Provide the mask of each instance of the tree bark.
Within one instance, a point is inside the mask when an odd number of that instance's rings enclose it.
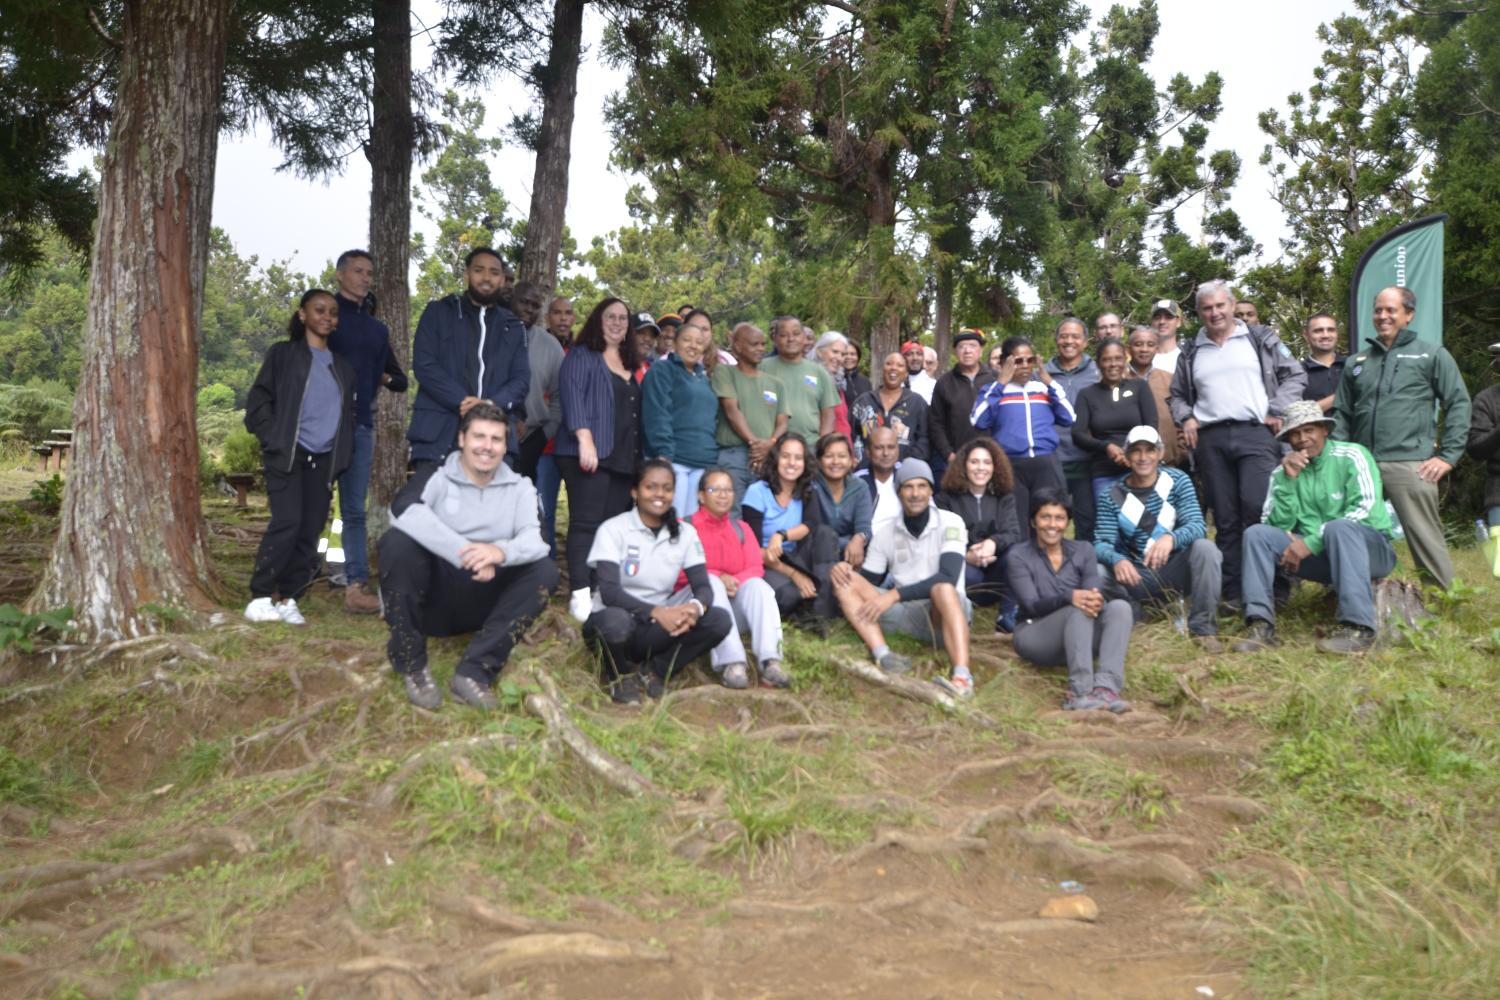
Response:
[[[124,5],[118,91],[102,175],[79,389],[75,403],[72,462],[56,541],[41,584],[29,603],[35,608],[70,605],[82,637],[103,641],[152,632],[157,617],[141,610],[147,603],[203,610],[213,606],[207,536],[200,506],[196,420],[197,340],[209,238],[218,130],[231,0],[128,0]]]
[[[895,182],[896,152],[885,141],[870,141],[868,148],[868,199],[866,203],[866,216],[868,237],[866,265],[873,279],[866,287],[878,294],[879,314],[870,335],[872,373],[878,370],[879,360],[898,350],[901,331],[894,291],[889,286],[894,274],[893,259],[896,253],[896,237],[895,228],[897,208]]]
[[[409,282],[412,160],[415,148],[415,127],[412,107],[410,0],[374,0],[374,70],[371,137],[365,153],[371,166],[370,249],[375,262],[375,291],[380,319],[388,326],[393,353],[403,370],[410,371],[412,330]],[[386,511],[406,479],[408,448],[406,436],[409,393],[382,391],[377,394],[375,420],[376,442],[371,478],[370,531],[372,544],[388,522]]]
[[[518,280],[534,282],[550,291],[556,289],[568,192],[571,140],[577,92],[585,0],[555,0],[549,60],[541,83],[542,115],[537,141],[534,179]]]
[[[937,353],[939,370],[944,371],[951,367],[952,329],[952,314],[955,289],[955,268],[951,259],[939,265],[937,270],[934,333],[934,347]]]

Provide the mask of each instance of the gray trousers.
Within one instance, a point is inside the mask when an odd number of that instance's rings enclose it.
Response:
[[[1221,595],[1222,555],[1214,542],[1205,538],[1193,542],[1187,550],[1175,549],[1165,565],[1159,570],[1148,570],[1139,561],[1131,560],[1141,575],[1141,584],[1128,587],[1109,577],[1109,584],[1102,589],[1107,597],[1123,597],[1135,602],[1149,601],[1170,592],[1189,596],[1190,604],[1188,626],[1192,635],[1213,635],[1217,633],[1217,606]]]
[[[1024,659],[1040,666],[1067,666],[1070,688],[1074,694],[1087,694],[1096,687],[1104,687],[1120,694],[1124,685],[1124,659],[1133,622],[1133,612],[1129,603],[1121,599],[1107,600],[1099,616],[1092,619],[1072,605],[1057,609],[1041,619],[1021,623],[1015,631],[1013,643],[1016,653]]]
[[[1395,509],[1417,569],[1433,579],[1440,587],[1447,589],[1453,583],[1454,571],[1446,543],[1439,511],[1439,484],[1419,479],[1418,472],[1421,462],[1402,462],[1377,462],[1386,495]]]
[[[740,515],[740,504],[749,485],[754,479],[750,464],[748,446],[742,445],[737,447],[720,448],[718,454],[718,465],[730,474],[734,491],[734,501],[729,517],[738,519]]]
[[[733,663],[747,663],[746,651],[740,633],[745,630],[750,632],[757,665],[770,660],[780,661],[783,657],[782,645],[783,635],[782,623],[773,588],[762,578],[752,578],[741,582],[734,597],[730,598],[718,574],[710,573],[710,583],[713,589],[715,607],[722,608],[731,614],[734,624],[726,637],[711,652],[711,664],[716,673]]]
[[[1295,575],[1300,578],[1334,586],[1338,596],[1338,620],[1344,623],[1377,629],[1372,580],[1386,577],[1396,566],[1396,556],[1389,540],[1378,531],[1346,519],[1336,519],[1325,524],[1323,530],[1324,552],[1304,559]],[[1285,530],[1261,523],[1247,530],[1243,539],[1244,561],[1244,604],[1246,617],[1275,622],[1275,613],[1271,589],[1278,560],[1291,543]]]

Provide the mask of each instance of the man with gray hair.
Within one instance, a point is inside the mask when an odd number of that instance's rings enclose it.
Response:
[[[1197,310],[1203,326],[1197,336],[1183,346],[1168,397],[1174,420],[1181,426],[1186,445],[1192,452],[1208,509],[1213,512],[1217,543],[1223,557],[1223,592],[1226,601],[1238,606],[1241,597],[1242,539],[1246,528],[1259,522],[1272,471],[1280,460],[1281,450],[1276,438],[1286,406],[1301,398],[1306,382],[1306,373],[1274,331],[1264,326],[1248,326],[1234,317],[1235,298],[1227,282],[1213,279],[1200,285],[1196,294]]]

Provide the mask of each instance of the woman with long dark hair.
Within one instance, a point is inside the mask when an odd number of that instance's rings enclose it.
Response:
[[[642,392],[635,373],[640,363],[635,339],[629,335],[630,313],[625,302],[612,296],[595,305],[561,367],[558,381],[564,421],[555,440],[554,455],[568,489],[569,520],[566,553],[571,594],[570,611],[580,621],[587,617],[592,603],[588,557],[598,526],[607,519],[630,509],[632,488],[642,449]]]
[[[272,345],[247,396],[245,426],[260,440],[271,519],[258,549],[250,584],[252,599],[243,613],[249,621],[306,624],[295,601],[315,577],[318,539],[327,519],[335,479],[350,463],[353,451],[353,410],[356,373],[351,363],[328,350],[328,339],[338,324],[339,308],[336,298],[328,291],[313,288],[304,293],[288,325],[288,339]]]
[[[1013,602],[1006,600],[1005,556],[1022,538],[1016,510],[1011,466],[1003,451],[989,438],[976,438],[961,446],[945,472],[935,503],[941,509],[953,512],[963,519],[969,536],[965,558],[965,592],[975,605],[1003,604],[997,624],[997,631],[1009,633],[1013,630]]]
[[[760,468],[760,478],[749,486],[741,503],[742,516],[755,533],[764,550],[765,579],[775,591],[784,618],[793,612],[801,602],[819,599],[814,612],[823,618],[832,616],[831,588],[824,586],[837,559],[837,539],[832,530],[822,523],[820,506],[809,491],[813,472],[806,440],[796,433],[785,433],[774,442]]]

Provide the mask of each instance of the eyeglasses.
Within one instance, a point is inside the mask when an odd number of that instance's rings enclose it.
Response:
[[[734,492],[732,486],[706,486],[701,488],[702,492],[712,495],[720,495]]]

